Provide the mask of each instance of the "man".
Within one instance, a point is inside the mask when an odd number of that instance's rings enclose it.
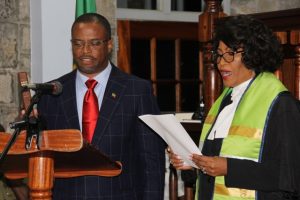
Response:
[[[83,136],[88,132],[83,123],[86,114],[90,115],[95,109],[86,112],[84,102],[85,94],[88,89],[85,82],[92,79],[97,81],[94,91],[97,97],[97,103],[100,109],[93,135],[88,138],[95,147],[112,159],[122,162],[122,174],[116,177],[105,177],[91,176],[63,179],[55,179],[53,195],[53,199],[99,199],[104,200],[108,199],[137,200],[147,199],[156,200],[163,199],[164,177],[164,150],[165,146],[161,139],[138,119],[138,115],[149,114],[158,114],[159,110],[155,98],[152,93],[151,85],[146,81],[131,75],[123,73],[109,61],[109,56],[113,48],[110,25],[106,18],[96,13],[87,13],[76,19],[72,26],[72,46],[73,58],[78,69],[57,79],[63,86],[63,93],[58,96],[47,95],[42,97],[38,105],[38,114],[47,121],[46,129],[78,129],[83,130]]]

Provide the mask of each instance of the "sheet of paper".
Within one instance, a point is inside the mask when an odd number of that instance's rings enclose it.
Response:
[[[172,114],[166,114],[162,115],[143,115],[138,117],[144,122],[158,134],[159,134],[170,147],[174,152],[176,154],[180,156],[184,161],[185,165],[190,166],[197,167],[189,158],[193,153],[197,154],[201,154],[200,150],[195,144],[186,131],[180,123],[178,119]]]

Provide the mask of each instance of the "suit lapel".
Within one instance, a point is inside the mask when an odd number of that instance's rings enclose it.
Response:
[[[62,106],[65,117],[66,115],[67,124],[68,128],[78,129],[80,130],[78,115],[77,109],[76,98],[76,86],[75,82],[76,76],[76,70],[75,70],[69,74],[71,76],[68,78],[66,78],[67,82],[63,83],[63,94],[62,94],[60,99]]]
[[[100,112],[95,132],[92,142],[92,143],[97,144],[101,139],[116,110],[117,106],[118,106],[121,99],[124,94],[126,86],[125,84],[126,80],[122,77],[124,77],[120,71],[114,66],[112,66],[112,70],[107,84],[104,96],[102,106],[101,104]]]

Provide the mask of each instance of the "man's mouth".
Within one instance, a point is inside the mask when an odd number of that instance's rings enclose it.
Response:
[[[94,59],[91,57],[80,57],[80,60],[83,61],[92,61]]]
[[[80,60],[81,63],[84,64],[89,65],[93,63],[94,62],[94,58],[90,57],[81,57]]]

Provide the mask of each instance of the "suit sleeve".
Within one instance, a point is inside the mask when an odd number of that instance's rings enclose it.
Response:
[[[138,141],[136,142],[138,146],[139,152],[138,158],[141,163],[140,174],[143,180],[143,185],[137,186],[141,188],[140,192],[140,199],[149,200],[157,199],[155,200],[163,200],[164,185],[165,165],[165,154],[164,150],[166,146],[162,139],[154,132],[140,120],[139,120],[137,116],[137,123],[136,132]],[[151,85],[147,82],[142,89],[143,90],[138,103],[138,115],[149,114],[159,114],[159,109],[157,104],[156,99],[152,93]]]
[[[300,162],[298,158],[300,157],[300,120],[299,103],[288,94],[279,96],[270,114],[266,129],[265,139],[263,145],[262,158],[261,162],[256,162],[248,160],[244,160],[228,158],[228,172],[226,177],[225,175],[225,183],[227,187],[234,187],[257,190],[267,192],[275,191],[289,193],[299,193],[300,169]]]

